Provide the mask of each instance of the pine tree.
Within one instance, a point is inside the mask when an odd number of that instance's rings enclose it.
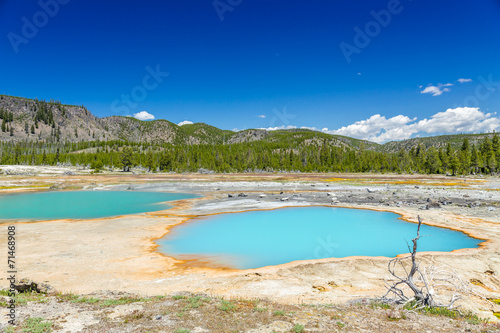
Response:
[[[452,170],[452,175],[455,176],[460,164],[460,162],[458,158],[456,153],[452,152],[451,155],[450,162],[450,166]]]
[[[476,145],[473,145],[471,151],[471,167],[473,168],[473,172],[475,175],[478,171],[479,163],[479,157],[478,152],[475,146]]]
[[[171,170],[172,163],[172,159],[169,151],[162,153],[160,158],[159,165],[160,169],[163,171]]]
[[[128,147],[124,147],[122,151],[120,157],[120,163],[123,167],[123,171],[126,172],[128,172],[133,164],[133,152],[132,148]]]
[[[439,155],[435,148],[433,146],[429,148],[427,155],[426,164],[426,168],[429,174],[433,174],[438,172],[441,166],[441,162],[439,158]]]
[[[490,174],[493,174],[496,168],[496,161],[497,163],[495,151],[494,153],[492,142],[488,139],[490,138],[486,137],[482,145],[481,150],[482,153],[484,158],[485,166]]]
[[[492,141],[492,146],[493,152],[495,155],[497,162],[500,161],[500,140],[497,134],[495,133],[493,138]]]
[[[35,165],[35,149],[32,149],[31,158],[31,165]]]
[[[462,143],[461,150],[464,151],[468,151],[470,148],[470,146],[468,138],[464,138],[463,142]]]
[[[155,167],[154,162],[153,155],[152,151],[149,151],[147,156],[146,163],[146,167],[147,167],[149,172],[153,171]]]
[[[440,148],[438,153],[439,157],[439,158],[441,162],[443,173],[447,174],[446,173],[449,165],[449,159],[447,155],[443,150],[444,149]]]
[[[469,141],[466,137],[462,142],[461,150],[459,155],[460,159],[460,166],[464,174],[469,174],[470,172],[470,165],[471,163],[470,158],[471,160],[470,153],[470,148]]]
[[[452,156],[452,151],[451,144],[448,142],[446,146],[446,154],[448,158],[448,160],[450,160]]]

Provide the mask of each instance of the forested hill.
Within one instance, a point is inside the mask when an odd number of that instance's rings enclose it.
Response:
[[[459,148],[463,144],[464,138],[468,140],[470,145],[479,146],[487,137],[491,141],[495,135],[495,133],[485,133],[481,134],[467,134],[445,135],[429,137],[416,138],[400,141],[392,141],[379,146],[376,151],[387,152],[391,152],[396,153],[402,149],[406,151],[417,147],[421,144],[427,148],[431,147],[440,148],[445,148],[448,144],[455,149]]]
[[[57,101],[47,101],[0,95],[0,119],[2,126],[0,133],[0,141],[32,141],[50,143],[101,141],[109,141],[120,140],[138,143],[185,145],[210,144],[234,144],[261,140],[274,143],[289,142],[309,144],[326,142],[330,145],[341,147],[363,148],[371,150],[377,149],[379,145],[375,143],[341,136],[336,136],[308,130],[293,130],[271,131],[253,129],[236,132],[221,129],[202,123],[191,124],[179,126],[166,120],[141,121],[131,117],[115,116],[100,118],[96,117],[83,106],[65,105]]]
[[[466,137],[472,145],[477,145],[487,137],[492,139],[494,134],[465,134],[418,138],[401,141],[389,142],[382,145],[368,141],[307,130],[303,129],[270,131],[254,129],[237,132],[222,130],[206,124],[200,123],[179,126],[166,120],[141,121],[131,117],[115,116],[100,118],[95,116],[83,106],[65,105],[57,101],[47,101],[0,95],[0,119],[1,125],[0,142],[16,142],[25,141],[44,143],[70,143],[96,141],[111,141],[120,140],[138,143],[184,145],[213,144],[234,144],[258,141],[278,144],[283,143],[289,144],[317,145],[326,143],[331,146],[392,153],[398,152],[402,149],[408,151],[413,147],[417,148],[420,144],[427,148],[431,147],[444,148],[449,142],[452,148],[459,148]]]
[[[270,131],[254,129],[237,132],[224,130],[202,123],[179,126],[166,120],[142,121],[129,117],[114,116],[105,118],[94,117],[84,106],[64,105],[56,101],[48,102],[0,95],[0,165],[12,164],[31,165],[75,165],[89,167],[97,171],[121,168],[125,171],[138,165],[152,172],[196,172],[200,170],[208,170],[216,172],[274,172],[278,171],[323,172],[359,172],[438,173],[442,174],[497,173],[500,168],[500,138],[496,135],[459,135],[414,139],[381,145],[371,142],[302,129]]]

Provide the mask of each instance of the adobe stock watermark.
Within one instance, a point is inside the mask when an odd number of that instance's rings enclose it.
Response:
[[[147,98],[149,92],[155,89],[162,83],[164,79],[170,75],[168,72],[161,72],[159,63],[154,70],[151,66],[147,66],[145,69],[147,73],[143,78],[141,84],[133,87],[128,94],[121,94],[120,98],[115,100],[111,104],[111,108],[112,112],[116,114],[120,114],[129,115],[131,109],[135,109],[139,104]]]
[[[297,115],[287,113],[287,106],[283,107],[283,111],[279,111],[277,108],[273,108],[273,112],[274,116],[272,117],[270,121],[270,125],[271,127],[275,127],[276,123],[278,122],[282,124],[286,127],[286,126],[290,125],[290,120],[295,118],[296,116]]]
[[[214,0],[212,4],[221,22],[224,21],[225,17],[224,16],[226,12],[233,12],[236,7],[240,5],[243,1],[244,0]]]
[[[353,40],[353,45],[342,41],[339,46],[348,64],[352,63],[352,58],[353,54],[358,54],[370,44],[373,38],[377,37],[382,31],[382,29],[387,27],[392,22],[393,16],[400,14],[404,8],[399,0],[389,0],[387,4],[387,8],[379,11],[370,10],[370,14],[374,19],[366,23],[363,30],[357,26],[354,27],[355,34]],[[411,1],[413,0],[406,0]]]
[[[495,92],[500,91],[500,81],[493,81],[493,75],[489,74],[487,78],[480,76],[478,78],[479,83],[476,87],[473,94],[466,97],[463,102],[463,107],[479,107],[481,101],[484,101],[490,98]],[[459,105],[455,105],[454,107],[459,107]]]
[[[23,44],[28,44],[30,40],[34,38],[38,34],[39,30],[47,25],[51,18],[54,18],[59,12],[61,5],[67,5],[71,0],[39,0],[38,3],[41,9],[34,14],[30,20],[25,16],[21,17],[22,25],[20,33],[8,32],[7,37],[16,55],[20,51],[19,46]]]
[[[314,257],[312,258],[316,259],[329,258],[334,256],[334,250],[340,247],[340,244],[333,242],[332,239],[331,235],[327,235],[325,240],[319,236],[316,240],[318,244],[314,250]]]

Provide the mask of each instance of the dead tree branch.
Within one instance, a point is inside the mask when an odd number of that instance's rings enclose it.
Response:
[[[422,221],[419,215],[418,220],[417,236],[412,239],[412,247],[408,244],[410,255],[402,258],[395,258],[389,261],[388,266],[388,271],[394,280],[391,285],[387,283],[387,293],[376,301],[385,303],[405,305],[411,303],[415,309],[426,307],[445,307],[450,309],[454,307],[454,304],[467,289],[465,283],[461,280],[456,272],[450,268],[426,267],[422,270],[419,267],[419,263],[416,258],[418,246],[418,241],[420,238],[420,230]],[[436,289],[442,290],[444,295],[446,290],[448,294],[451,292],[451,298],[436,294]],[[444,298],[448,298],[447,302]]]

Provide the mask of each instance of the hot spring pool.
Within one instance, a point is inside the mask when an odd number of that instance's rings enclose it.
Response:
[[[339,258],[353,256],[383,256],[390,257],[409,252],[407,245],[416,236],[417,224],[406,222],[400,219],[398,214],[356,209],[321,207],[303,207],[218,215],[210,217],[195,219],[174,227],[165,237],[157,241],[160,251],[168,256],[185,260],[202,260],[216,265],[241,269],[247,269],[286,263],[297,260],[317,259],[334,257]],[[463,248],[476,248],[481,241],[470,237],[461,232],[426,225],[422,225],[420,238],[418,251],[450,251]]]
[[[9,220],[26,221],[60,219],[81,219],[100,218],[162,210],[172,207],[164,202],[199,197],[191,194],[177,193],[122,191],[121,191],[58,191],[54,192],[45,192],[14,194],[0,194],[0,220]]]

